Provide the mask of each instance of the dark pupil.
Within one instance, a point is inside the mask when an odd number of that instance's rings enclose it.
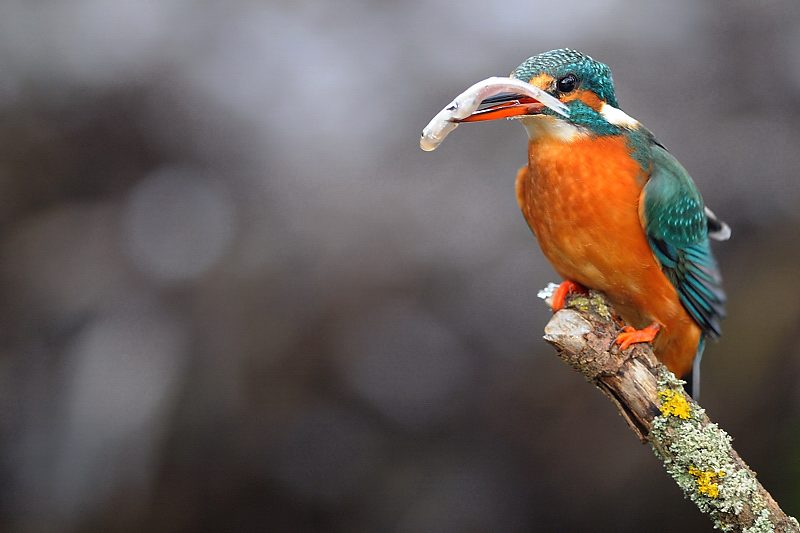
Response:
[[[577,83],[577,79],[572,73],[563,77],[557,81],[557,88],[559,92],[565,93],[572,92],[575,88]]]

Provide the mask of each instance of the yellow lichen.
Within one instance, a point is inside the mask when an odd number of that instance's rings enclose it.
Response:
[[[568,305],[568,307],[574,308],[578,309],[582,311],[587,311],[589,308],[589,304],[590,302],[588,298],[584,296],[576,296],[571,299]]]
[[[689,473],[697,478],[696,480],[698,485],[698,493],[707,495],[712,498],[719,498],[719,488],[718,484],[712,482],[712,478],[720,478],[725,475],[725,471],[704,471],[696,469],[694,466],[690,466]]]
[[[662,399],[662,404],[660,408],[663,416],[675,416],[685,420],[690,418],[691,408],[683,395],[673,390],[668,389],[663,391],[658,392],[658,397]]]
[[[599,294],[595,294],[591,300],[590,300],[594,307],[594,309],[598,315],[604,318],[608,319],[611,315],[608,308]]]

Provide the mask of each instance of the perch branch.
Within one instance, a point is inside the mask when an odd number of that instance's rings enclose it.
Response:
[[[630,427],[644,443],[650,443],[655,453],[687,497],[712,519],[716,528],[725,531],[749,533],[764,532],[800,532],[800,525],[795,518],[787,516],[732,447],[730,436],[709,420],[704,411],[683,389],[683,383],[657,361],[649,344],[637,344],[620,354],[614,341],[620,330],[621,322],[602,293],[591,291],[589,296],[575,295],[568,299],[564,309],[556,313],[545,328],[545,340],[556,348],[559,357],[582,374],[612,400]],[[539,295],[546,299],[546,289]]]

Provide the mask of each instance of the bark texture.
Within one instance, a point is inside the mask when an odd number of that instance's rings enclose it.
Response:
[[[545,340],[556,348],[559,357],[585,376],[613,401],[628,424],[643,443],[649,443],[669,473],[684,492],[714,523],[715,527],[724,531],[749,533],[766,532],[800,532],[800,526],[795,518],[787,516],[732,447],[730,436],[708,419],[702,408],[683,391],[682,382],[657,361],[649,344],[635,344],[620,354],[614,342],[623,325],[602,293],[592,291],[589,296],[577,295],[569,297],[564,308],[556,313],[545,328]]]

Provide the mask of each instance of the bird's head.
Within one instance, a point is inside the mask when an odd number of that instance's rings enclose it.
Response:
[[[518,118],[526,127],[531,138],[543,135],[573,136],[577,134],[618,134],[623,127],[633,128],[638,127],[638,123],[618,108],[611,72],[607,66],[579,52],[568,49],[559,49],[533,56],[520,65],[510,76],[544,91],[558,100],[568,108],[568,113],[560,112],[551,106],[531,104],[531,100],[513,92],[501,93],[484,100],[475,112],[460,122],[468,122],[506,118]]]

